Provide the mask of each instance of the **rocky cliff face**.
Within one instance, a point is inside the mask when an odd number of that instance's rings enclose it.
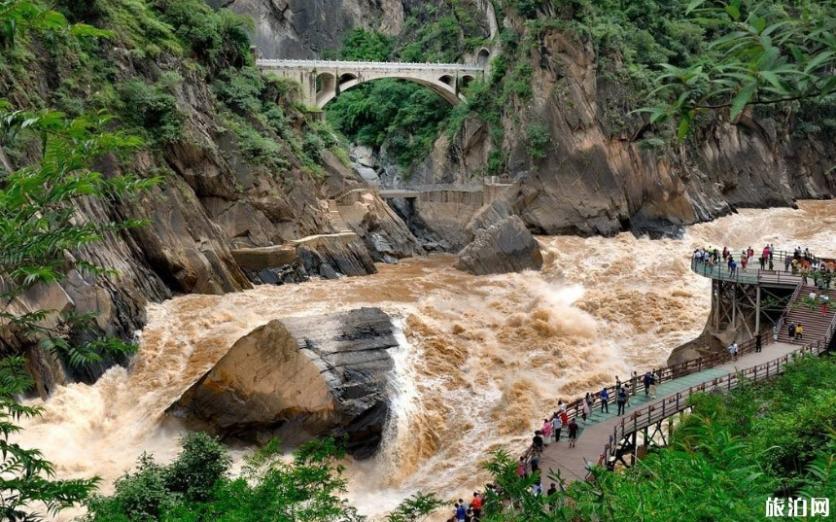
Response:
[[[505,136],[501,147],[507,158],[507,171],[517,182],[504,199],[534,232],[544,234],[613,234],[625,229],[655,235],[678,233],[679,227],[724,215],[739,207],[788,206],[796,199],[831,197],[836,191],[836,182],[828,173],[836,158],[836,146],[827,136],[797,135],[793,120],[782,113],[745,113],[736,124],[719,117],[701,127],[685,144],[651,145],[642,141],[645,129],[640,120],[632,121],[624,131],[610,122],[617,117],[624,88],[598,72],[597,55],[590,44],[557,29],[543,30],[536,45],[524,59],[532,68],[530,100],[513,99],[513,105],[505,108],[501,117]],[[453,141],[440,137],[430,158],[416,168],[415,184],[468,180],[483,174],[492,146],[488,141],[487,125],[471,117]],[[531,125],[541,126],[547,133],[549,142],[539,159],[532,158],[526,134]],[[527,29],[518,21],[506,20],[523,35]]]
[[[210,5],[227,7],[252,18],[254,22],[252,37],[260,55],[266,58],[289,58],[306,59],[317,58],[325,51],[341,47],[345,33],[355,27],[362,27],[377,30],[387,34],[399,34],[404,18],[402,0],[209,0]]]
[[[111,234],[79,256],[117,271],[118,275],[95,278],[75,271],[60,285],[36,289],[9,305],[10,310],[52,309],[96,314],[92,332],[69,332],[70,337],[104,334],[130,339],[143,324],[145,303],[166,299],[177,293],[225,293],[249,288],[253,283],[277,283],[342,275],[364,275],[375,271],[374,260],[408,256],[421,250],[400,219],[375,195],[371,193],[354,241],[307,241],[299,247],[298,263],[265,267],[276,270],[268,273],[243,267],[232,253],[241,249],[278,248],[312,236],[329,236],[348,231],[334,207],[334,199],[347,191],[368,186],[364,180],[334,154],[335,147],[312,143],[317,150],[314,167],[303,152],[317,122],[294,105],[292,92],[270,84],[249,101],[275,103],[283,129],[273,131],[263,115],[221,104],[215,85],[220,76],[188,57],[166,54],[151,59],[132,47],[133,43],[116,40],[95,51],[114,70],[105,87],[115,90],[134,81],[153,89],[168,77],[165,95],[171,96],[179,128],[177,138],[156,144],[152,133],[147,150],[129,158],[102,157],[95,167],[108,177],[130,172],[146,175],[164,175],[160,185],[132,200],[82,201],[78,219],[104,222],[135,218],[147,220],[146,226]],[[60,71],[65,64],[44,51],[22,67],[0,70],[0,96],[21,109],[32,109],[34,103],[50,106],[56,98],[69,96]],[[41,395],[66,379],[94,380],[113,360],[82,370],[74,370],[36,348],[36,341],[12,331],[0,332],[0,352],[27,353]],[[330,13],[337,1],[315,6],[296,1],[297,21]],[[78,99],[91,99],[104,87],[83,76],[72,81]],[[383,4],[360,2],[342,7],[353,15],[372,17]],[[25,149],[12,155],[13,169],[38,159]],[[232,74],[248,74],[237,64],[226,64]],[[273,161],[258,159],[259,149],[273,155]],[[234,95],[254,96],[239,88]],[[107,27],[108,20],[94,21]]]
[[[172,406],[170,412],[202,421],[221,434],[242,437],[275,436],[288,443],[300,443],[307,439],[329,433],[347,439],[347,450],[359,459],[371,456],[379,445],[389,413],[388,384],[393,361],[387,350],[397,347],[390,318],[378,308],[363,308],[339,314],[274,320],[256,329],[236,342],[221,360]]]

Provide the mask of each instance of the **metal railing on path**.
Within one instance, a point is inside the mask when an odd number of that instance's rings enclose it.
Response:
[[[718,352],[673,365],[651,370],[649,370],[654,377],[657,385],[663,382],[669,381],[721,365],[732,360],[732,356],[727,352]],[[571,420],[581,417],[585,396],[566,404],[567,414]],[[756,349],[757,338],[752,339],[739,343],[738,357],[752,352]],[[636,393],[639,384],[643,385],[644,374],[632,376],[621,382],[622,384],[630,383],[632,395]],[[601,404],[600,392],[604,389],[603,387],[592,394],[591,410]],[[610,400],[616,399],[617,384],[606,387]],[[762,346],[769,344],[771,337],[767,332],[760,335]]]
[[[826,350],[836,328],[836,317],[834,317],[825,339],[806,345],[784,356],[735,372],[730,373],[725,377],[711,379],[682,392],[678,392],[659,401],[634,411],[622,418],[621,423],[615,426],[604,448],[604,453],[610,459],[616,457],[616,443],[621,440],[690,408],[690,399],[694,394],[718,391],[726,392],[736,388],[743,382],[756,382],[768,379],[782,373],[785,366],[797,357],[807,353],[818,355]],[[633,445],[634,457],[639,445]]]
[[[760,268],[760,262],[756,259],[752,258],[744,269],[739,258],[736,258],[737,268],[733,271],[729,269],[725,260],[720,259],[712,264],[707,260],[701,260],[695,256],[691,256],[691,268],[694,272],[709,278],[746,284],[762,284],[795,285],[813,277],[816,271],[806,267],[791,266],[791,261],[795,259],[809,263],[825,264],[836,267],[836,261],[828,259],[797,257],[793,252],[775,251],[772,256],[773,269]],[[790,260],[789,264],[785,260]]]

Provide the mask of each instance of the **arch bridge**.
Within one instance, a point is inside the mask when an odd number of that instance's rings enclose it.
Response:
[[[342,92],[369,81],[385,78],[391,78],[407,80],[426,86],[454,105],[463,99],[461,92],[468,83],[476,79],[484,79],[487,63],[487,50],[479,52],[479,65],[422,63],[376,62],[331,61],[315,60],[282,60],[260,59],[255,63],[264,73],[273,73],[280,77],[298,82],[302,87],[303,102],[321,109]]]

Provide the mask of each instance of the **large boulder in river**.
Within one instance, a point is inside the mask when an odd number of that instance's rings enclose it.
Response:
[[[347,436],[347,450],[357,458],[370,457],[378,447],[389,412],[387,389],[393,360],[387,350],[397,346],[390,318],[378,308],[362,308],[341,313],[274,320],[254,330],[234,343],[225,356],[180,398],[170,409],[172,413],[205,422],[221,435],[244,437],[276,436],[286,443],[296,444],[320,435]]]
[[[527,229],[522,220],[516,216],[509,216],[477,231],[474,240],[460,252],[455,266],[459,269],[478,275],[514,272],[529,269],[541,269],[543,260],[537,241]]]

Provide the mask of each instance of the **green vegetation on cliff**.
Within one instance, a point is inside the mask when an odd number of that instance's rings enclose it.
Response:
[[[326,113],[330,122],[353,142],[385,150],[387,156],[406,169],[427,157],[451,112],[449,104],[431,90],[411,82],[394,80],[378,80],[346,91],[328,105]],[[486,42],[486,30],[480,22],[484,17],[472,0],[457,0],[436,5],[425,2],[409,11],[402,34],[395,38],[357,28],[347,35],[342,48],[334,57],[349,60],[424,62],[454,63],[461,61],[465,54],[473,51]]]

